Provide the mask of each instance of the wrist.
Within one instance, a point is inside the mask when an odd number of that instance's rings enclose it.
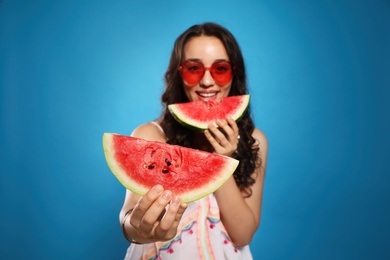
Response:
[[[123,218],[123,220],[121,224],[122,228],[122,231],[124,236],[130,243],[135,244],[143,244],[138,242],[137,241],[130,237],[128,235],[126,231],[126,223],[133,210],[133,208],[130,209],[130,210],[126,212]]]

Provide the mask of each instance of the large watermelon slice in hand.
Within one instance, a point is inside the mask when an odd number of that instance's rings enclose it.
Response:
[[[234,172],[239,162],[232,158],[202,151],[164,143],[160,142],[150,141],[138,138],[110,133],[104,133],[103,138],[103,145],[105,157],[109,167],[122,185],[133,192],[142,196],[153,186],[160,183],[166,189],[170,190],[176,195],[178,195],[183,203],[193,201],[201,198],[213,192],[221,186]]]
[[[201,101],[197,101],[182,103],[168,105],[168,109],[177,121],[186,126],[192,129],[200,131],[207,129],[210,123],[214,123],[218,119],[225,120],[228,116],[232,117],[236,121],[240,119],[249,105],[250,95],[239,95],[237,96],[231,96],[223,98],[219,101],[215,100],[211,100],[207,102]]]

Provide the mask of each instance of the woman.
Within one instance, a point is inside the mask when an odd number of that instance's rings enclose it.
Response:
[[[261,204],[267,152],[267,140],[263,133],[255,128],[248,109],[238,123],[229,118],[217,122],[218,128],[212,125],[202,133],[196,133],[180,125],[172,116],[167,108],[168,104],[200,100],[206,101],[217,100],[227,96],[247,94],[245,67],[240,48],[234,37],[229,31],[217,24],[207,23],[192,26],[177,38],[172,53],[169,66],[165,75],[166,89],[162,96],[162,101],[165,105],[161,119],[140,126],[133,131],[131,136],[204,150],[238,159],[240,163],[233,176],[214,193],[200,200],[186,204],[181,204],[180,199],[160,185],[154,187],[141,197],[127,190],[123,207],[120,213],[120,219],[125,237],[132,242],[125,259],[252,259],[251,253],[248,246],[260,223]]]

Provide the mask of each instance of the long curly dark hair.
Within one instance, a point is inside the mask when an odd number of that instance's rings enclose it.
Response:
[[[205,23],[192,26],[183,33],[176,39],[170,60],[169,66],[165,74],[165,78],[166,88],[161,99],[164,106],[161,125],[167,137],[167,143],[195,148],[195,135],[193,131],[183,126],[175,120],[167,108],[168,104],[188,102],[189,101],[185,94],[184,89],[183,82],[179,72],[179,67],[182,61],[184,47],[190,38],[202,36],[213,36],[221,40],[227,52],[229,59],[235,66],[234,75],[229,96],[248,94],[247,93],[246,75],[243,57],[239,46],[235,38],[226,28],[214,23]],[[252,136],[255,127],[252,119],[250,115],[250,106],[241,118],[237,123],[239,128],[240,139],[237,150],[233,155],[233,158],[238,159],[240,163],[234,174],[235,181],[242,192],[243,190],[247,196],[251,196],[252,192],[250,186],[256,182],[252,175],[257,165],[262,163],[258,161],[259,146],[256,141]]]

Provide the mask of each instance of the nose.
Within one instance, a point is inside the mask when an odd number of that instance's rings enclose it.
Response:
[[[205,72],[202,78],[199,83],[201,85],[199,86],[206,87],[210,87],[214,85],[215,83],[215,82],[211,74],[209,69],[207,68],[205,71]]]

